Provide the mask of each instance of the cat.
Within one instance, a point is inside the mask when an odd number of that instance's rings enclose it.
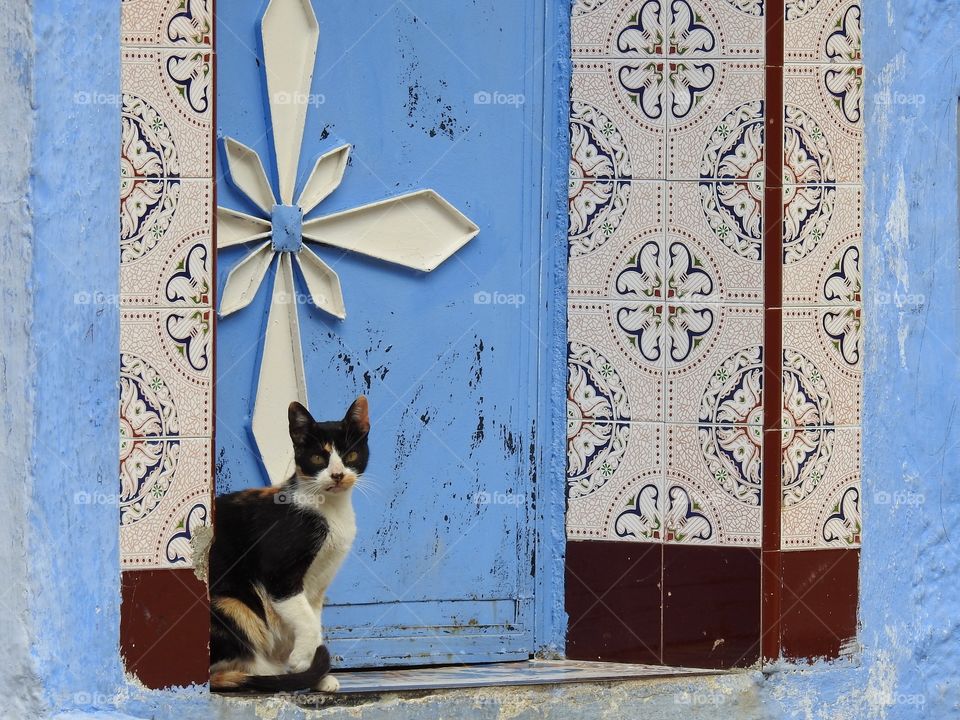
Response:
[[[350,492],[368,465],[368,436],[370,428],[368,401],[362,395],[353,402],[342,421],[317,422],[299,402],[292,402],[288,409],[289,431],[294,450],[296,473],[279,487],[246,490],[217,497],[215,504],[214,535],[209,561],[211,608],[211,689],[219,691],[253,690],[266,691],[289,691],[314,689],[332,693],[339,689],[338,680],[329,674],[330,656],[322,640],[321,611],[327,589],[352,545],[357,530]]]

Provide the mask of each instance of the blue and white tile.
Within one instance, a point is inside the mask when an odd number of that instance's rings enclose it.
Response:
[[[656,423],[578,423],[571,420],[568,424],[567,455],[567,504],[566,523],[568,540],[598,540],[660,542],[662,521],[659,498],[663,472],[663,425]]]
[[[786,62],[839,63],[862,63],[862,33],[861,0],[821,0],[814,2],[807,0],[785,0],[784,49]]]
[[[639,60],[618,61],[575,61],[571,84],[571,126],[575,131],[572,136],[573,149],[572,156],[577,157],[580,148],[596,147],[610,162],[609,172],[615,179],[663,179],[664,173],[666,119],[666,86],[667,72],[665,60]]]
[[[212,173],[213,130],[212,123],[213,87],[213,54],[208,48],[188,48],[174,50],[143,48],[136,49],[124,48],[121,53],[122,112],[121,117],[121,180],[136,177],[165,178],[210,178]]]
[[[622,57],[664,57],[666,50],[665,42],[666,32],[665,24],[667,0],[574,0],[571,18],[571,41],[573,58],[580,59]]]
[[[669,182],[666,231],[667,297],[670,302],[682,301],[699,303],[760,304],[763,299],[763,271],[762,252],[763,220],[763,187],[761,183],[733,180],[720,182],[706,180],[698,182]]]
[[[120,310],[120,372],[119,409],[121,436],[130,438],[193,437],[209,437],[212,433],[212,310],[208,308],[173,308],[175,309]]]
[[[185,438],[161,440],[138,438],[121,444],[119,493],[121,570],[157,568],[184,568],[193,566],[190,541],[200,528],[211,523],[211,440],[199,438]]]
[[[619,181],[587,186],[570,184],[568,237],[569,247],[568,272],[568,295],[574,299],[654,300],[663,298],[663,210],[665,189],[663,183],[654,181]]]
[[[763,143],[764,135],[764,66],[759,62],[678,58],[671,61],[668,79],[667,158],[667,178],[671,180],[695,180],[714,179],[744,182],[762,182],[764,175]]]
[[[760,546],[762,529],[762,431],[758,427],[667,424],[666,429],[666,468],[663,501],[665,542],[710,545]]]
[[[764,55],[765,24],[763,0],[669,0],[667,17],[667,49],[670,56],[696,60],[703,58],[749,59],[763,60]]]
[[[650,422],[662,420],[664,367],[663,336],[663,304],[654,302],[569,301],[568,306],[568,364],[571,376],[567,389],[591,386],[594,391],[608,398],[612,408],[608,417],[613,421],[632,422]],[[594,422],[602,417],[593,415]]]
[[[859,65],[824,64],[820,65],[791,64],[784,66],[784,97],[785,107],[784,146],[785,162],[783,179],[785,185],[816,185],[836,183],[861,184],[863,174],[863,68]]]
[[[763,330],[763,308],[753,305],[680,304],[667,306],[664,324],[664,344],[666,359],[666,384],[665,415],[667,423],[692,424],[696,423],[762,426]]]
[[[167,180],[148,178],[124,179],[121,183],[120,223],[120,303],[125,307],[211,306],[211,247],[213,194],[212,181],[191,179],[183,180]]]
[[[861,545],[863,500],[860,476],[860,428],[803,428],[803,435],[785,432],[782,468],[781,548],[785,550],[820,548],[855,548]]]
[[[787,306],[808,305],[859,305],[862,299],[862,233],[863,223],[862,190],[856,186],[830,184],[826,185],[796,185],[784,187],[783,264],[783,304]]]
[[[121,44],[125,46],[188,47],[212,47],[213,25],[213,0],[121,0]]]

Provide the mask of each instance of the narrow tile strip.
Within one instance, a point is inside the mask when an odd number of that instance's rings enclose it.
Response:
[[[765,91],[765,165],[763,250],[764,264],[764,345],[763,398],[764,420],[763,467],[763,515],[761,597],[761,652],[763,661],[777,660],[781,653],[781,637],[780,626],[782,591],[780,554],[781,528],[781,449],[780,428],[782,413],[782,310],[782,244],[783,204],[782,199],[784,106],[783,97],[784,25],[784,0],[768,0],[765,9],[766,32]]]

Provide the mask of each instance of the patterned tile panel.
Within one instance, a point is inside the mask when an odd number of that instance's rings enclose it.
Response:
[[[212,180],[165,180],[149,178],[125,179],[121,182],[120,253],[120,280],[121,304],[126,307],[209,306],[211,301]]]
[[[861,0],[785,0],[785,59],[789,62],[809,62],[858,63],[862,62]]]
[[[121,42],[124,46],[211,47],[213,28],[212,0],[121,0]]]
[[[121,60],[122,109],[121,180],[135,177],[166,178],[210,177],[212,168],[212,52],[207,49],[158,50],[123,48]]]
[[[784,66],[785,123],[784,128],[784,184],[789,185],[821,185],[835,183],[861,184],[863,168],[863,68],[858,65],[793,65]]]
[[[192,563],[190,547],[191,538],[198,528],[210,522],[211,492],[211,441],[205,438],[189,438],[154,440],[141,438],[122,440],[120,454],[120,537],[122,570],[164,567],[189,567]]]

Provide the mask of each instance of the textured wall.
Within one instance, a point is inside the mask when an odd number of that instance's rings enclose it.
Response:
[[[934,0],[895,3],[866,2],[867,220],[865,243],[868,325],[864,417],[864,546],[862,558],[862,653],[857,662],[786,669],[768,676],[746,673],[715,679],[632,682],[617,685],[469,691],[377,700],[362,706],[323,712],[323,717],[391,718],[498,717],[788,718],[843,720],[946,718],[960,714],[957,578],[960,574],[960,485],[957,478],[957,307],[958,292],[956,121],[960,68],[951,48],[960,32],[960,5]],[[7,2],[0,9],[0,60],[5,93],[0,251],[3,260],[1,327],[4,340],[1,429],[6,497],[0,508],[5,611],[0,620],[5,653],[0,709],[3,718],[33,717],[23,634],[29,631],[44,696],[75,718],[302,718],[318,714],[275,700],[265,702],[210,700],[202,689],[153,694],[122,684],[116,655],[117,593],[116,508],[73,504],[73,489],[113,491],[115,480],[114,386],[117,309],[73,305],[78,288],[115,287],[116,113],[108,108],[75,106],[71,96],[79,89],[113,90],[118,84],[116,2],[78,11],[71,3],[69,28],[53,14],[66,9],[48,0],[34,4],[37,53],[31,71],[27,6]],[[22,519],[25,502],[33,502],[29,522],[32,623],[22,624],[25,545],[11,530]],[[32,229],[23,199],[29,152],[33,152]],[[25,336],[30,306],[26,277],[33,246],[33,336]],[[39,358],[32,390],[23,394],[31,345]],[[30,74],[36,79],[34,121],[25,103]],[[30,394],[36,393],[34,422],[25,424],[17,413],[30,414]],[[17,464],[34,466],[27,483],[17,474]],[[36,147],[26,143],[31,122],[36,122]]]

